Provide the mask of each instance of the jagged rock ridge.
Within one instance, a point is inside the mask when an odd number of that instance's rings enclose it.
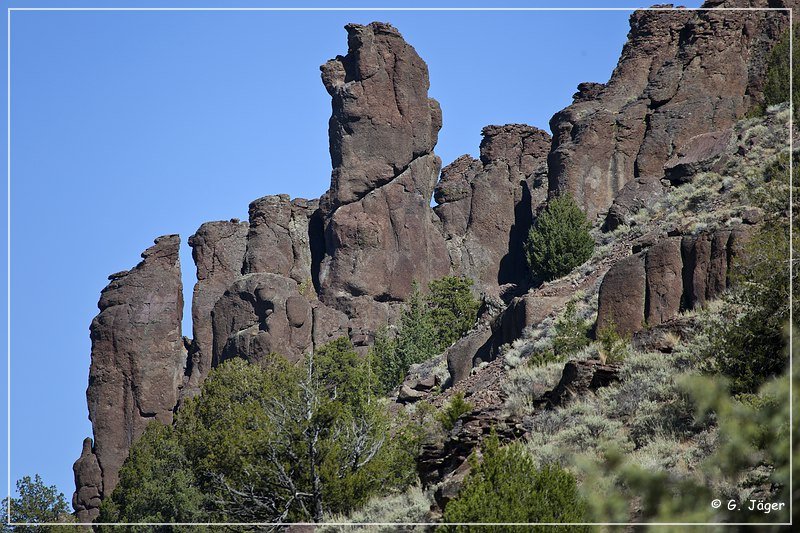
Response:
[[[130,446],[152,418],[168,424],[181,399],[196,394],[212,366],[232,356],[255,360],[273,349],[294,360],[322,343],[346,334],[363,352],[376,330],[394,321],[411,287],[451,273],[474,278],[479,292],[505,300],[528,289],[522,244],[538,208],[552,195],[569,190],[592,216],[607,214],[617,224],[649,198],[663,193],[666,164],[677,181],[703,157],[690,161],[680,147],[691,146],[696,136],[724,130],[759,100],[766,54],[786,24],[786,13],[649,11],[633,13],[628,43],[609,84],[581,83],[573,104],[550,121],[554,136],[527,125],[487,126],[479,160],[464,155],[443,170],[434,150],[442,120],[438,102],[428,97],[428,66],[390,24],[348,25],[348,53],[322,65],[322,80],[333,101],[329,127],[332,170],[330,190],[319,200],[290,199],[285,195],[267,196],[250,203],[249,220],[204,223],[189,240],[198,273],[192,303],[193,339],[182,340],[180,326],[182,307],[177,236],[160,237],[132,272],[116,274],[100,299],[100,313],[92,325],[92,365],[87,396],[96,441],[87,441],[75,466],[76,492],[72,501],[81,521],[94,520],[100,500],[111,492]],[[702,304],[722,291],[733,244],[725,240],[725,262],[717,252],[724,237],[675,237],[618,263],[618,270],[629,264],[639,275],[611,273],[604,285],[623,278],[619,291],[631,293],[630,330],[669,319],[679,310]],[[566,301],[566,292],[544,290],[515,298],[507,310],[452,347],[446,355],[454,382],[467,377],[475,364],[492,358],[499,345],[514,339],[525,327],[543,319]],[[620,318],[626,311],[601,298],[602,316]],[[429,206],[435,190],[436,208]]]

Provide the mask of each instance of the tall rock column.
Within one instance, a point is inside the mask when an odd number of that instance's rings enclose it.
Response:
[[[441,113],[438,103],[428,97],[429,80],[427,66],[414,50],[391,25],[375,22],[367,26],[347,24],[349,52],[322,65],[322,80],[332,99],[332,114],[329,125],[330,149],[333,168],[330,189],[321,201],[325,232],[325,256],[318,271],[322,300],[343,310],[348,306],[341,301],[360,297],[379,302],[401,301],[408,296],[415,281],[423,285],[431,280],[448,274],[450,269],[447,250],[429,201],[440,169],[440,160],[433,152],[441,125]]]
[[[141,435],[148,423],[154,420],[170,425],[182,385],[187,356],[181,333],[183,301],[179,256],[179,235],[169,235],[158,238],[142,255],[143,260],[133,269],[109,275],[110,283],[102,292],[98,305],[100,311],[90,326],[92,345],[87,401],[94,434],[94,448],[85,441],[83,454],[75,466],[76,480],[99,490],[99,497],[88,497],[82,486],[77,486],[75,500],[81,502],[85,517],[97,516],[90,506],[111,494],[118,482],[119,471],[132,445]],[[103,479],[97,484],[97,466]]]

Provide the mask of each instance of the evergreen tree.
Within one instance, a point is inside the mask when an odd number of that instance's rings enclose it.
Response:
[[[766,76],[764,87],[764,102],[767,106],[789,101],[790,94],[789,79],[790,72],[789,65],[789,30],[787,29],[779,42],[773,47],[768,60]],[[793,70],[794,77],[791,81],[795,89],[793,106],[795,121],[798,117],[800,102],[800,95],[797,90],[800,86],[800,45],[800,24],[795,24],[793,30],[793,56],[795,63]]]
[[[479,462],[475,456],[471,457],[472,468],[458,496],[447,504],[444,513],[444,521],[448,523],[479,522],[494,523],[501,522],[524,523],[572,523],[585,521],[586,505],[579,496],[575,478],[567,471],[556,465],[550,465],[538,470],[532,459],[519,442],[501,448],[497,434],[492,434],[483,443],[480,450],[484,458]],[[441,531],[471,531],[469,526],[442,526]],[[489,527],[481,528],[487,531],[506,531],[505,526]],[[527,531],[545,531],[549,528],[532,526]],[[588,528],[573,526],[570,531],[588,531]]]
[[[548,281],[561,277],[569,273],[572,269],[588,260],[592,255],[595,243],[589,232],[591,226],[583,212],[570,195],[564,194],[550,201],[531,227],[525,247],[529,266],[532,274]]]
[[[56,523],[69,523],[75,521],[64,496],[55,485],[47,486],[37,473],[33,478],[26,476],[16,482],[18,497],[9,499],[5,498],[2,503],[3,509],[3,529],[9,532],[74,531],[78,527],[60,526],[37,526],[33,525],[25,526],[9,526],[7,522],[33,524]]]
[[[415,458],[419,444],[419,432],[412,426],[392,426],[383,405],[372,395],[368,367],[345,337],[325,345],[295,365],[272,353],[255,365],[236,358],[213,369],[204,383],[201,396],[188,400],[177,414],[174,429],[154,423],[134,446],[122,470],[118,487],[102,505],[101,516],[136,522],[153,520],[167,522],[194,521],[234,522],[321,521],[324,513],[345,513],[361,505],[378,491],[403,489],[416,479]]]
[[[453,276],[448,276],[428,283],[429,293],[426,299],[430,312],[430,318],[436,331],[436,335],[440,351],[445,349],[462,337],[472,328],[476,321],[480,303],[472,294],[473,281],[468,278]]]

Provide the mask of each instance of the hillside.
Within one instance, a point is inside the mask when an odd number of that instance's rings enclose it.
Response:
[[[72,502],[78,521],[229,522],[339,521],[402,522],[780,521],[789,519],[788,508],[739,516],[710,506],[711,499],[788,503],[787,376],[783,334],[789,318],[789,132],[787,11],[637,10],[616,69],[607,83],[581,83],[571,105],[550,119],[551,134],[524,124],[486,125],[478,159],[465,155],[444,166],[434,151],[443,119],[438,103],[429,96],[428,65],[388,22],[346,26],[348,51],[319,67],[332,104],[329,132],[332,171],[329,190],[318,200],[268,195],[249,204],[249,220],[207,221],[189,239],[197,274],[191,306],[192,332],[182,332],[183,302],[178,235],[159,236],[133,269],[110,275],[91,326],[92,354],[87,400],[93,431],[74,466],[76,487]],[[709,0],[704,7],[742,7],[735,1]],[[751,0],[752,7],[795,7],[791,4]]]

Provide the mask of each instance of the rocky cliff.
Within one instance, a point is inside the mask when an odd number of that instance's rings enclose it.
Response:
[[[532,126],[516,124],[484,127],[479,160],[465,155],[443,168],[434,151],[443,116],[437,102],[429,97],[428,67],[396,29],[387,24],[347,25],[348,51],[321,66],[323,84],[333,100],[329,129],[332,170],[330,188],[319,200],[291,199],[287,195],[267,196],[250,203],[249,221],[208,222],[189,238],[198,277],[192,300],[193,339],[181,338],[182,298],[177,236],[160,237],[133,270],[112,275],[99,303],[100,312],[91,325],[92,359],[87,396],[95,441],[87,440],[75,467],[76,491],[72,501],[81,522],[95,519],[100,501],[112,491],[130,447],[151,419],[169,424],[182,399],[196,394],[211,368],[230,357],[242,357],[255,362],[271,351],[294,360],[323,343],[346,334],[364,352],[378,329],[393,322],[413,286],[450,274],[472,277],[488,308],[478,329],[444,353],[453,383],[470,383],[473,366],[491,361],[500,346],[551,315],[578,288],[600,284],[598,327],[611,320],[627,333],[670,320],[682,310],[702,305],[727,287],[727,269],[744,232],[737,229],[695,234],[673,227],[649,234],[650,243],[625,243],[587,266],[581,277],[532,287],[523,255],[523,242],[539,208],[553,195],[570,192],[600,226],[616,227],[733,145],[724,133],[753,106],[759,103],[767,53],[787,25],[787,12],[653,10],[633,13],[628,41],[608,84],[581,83],[572,104],[551,119],[552,136]],[[475,382],[486,384],[489,372]]]
[[[569,191],[592,218],[604,215],[621,192],[651,186],[663,177],[663,166],[677,149],[695,135],[728,128],[760,101],[767,53],[786,25],[786,12],[766,11],[636,11],[631,17],[631,30],[617,66],[607,84],[585,83],[579,86],[572,105],[554,115],[550,122],[554,144],[548,158],[550,194]],[[749,7],[784,7],[786,3],[740,2]],[[733,7],[737,2],[708,2],[707,7]]]

